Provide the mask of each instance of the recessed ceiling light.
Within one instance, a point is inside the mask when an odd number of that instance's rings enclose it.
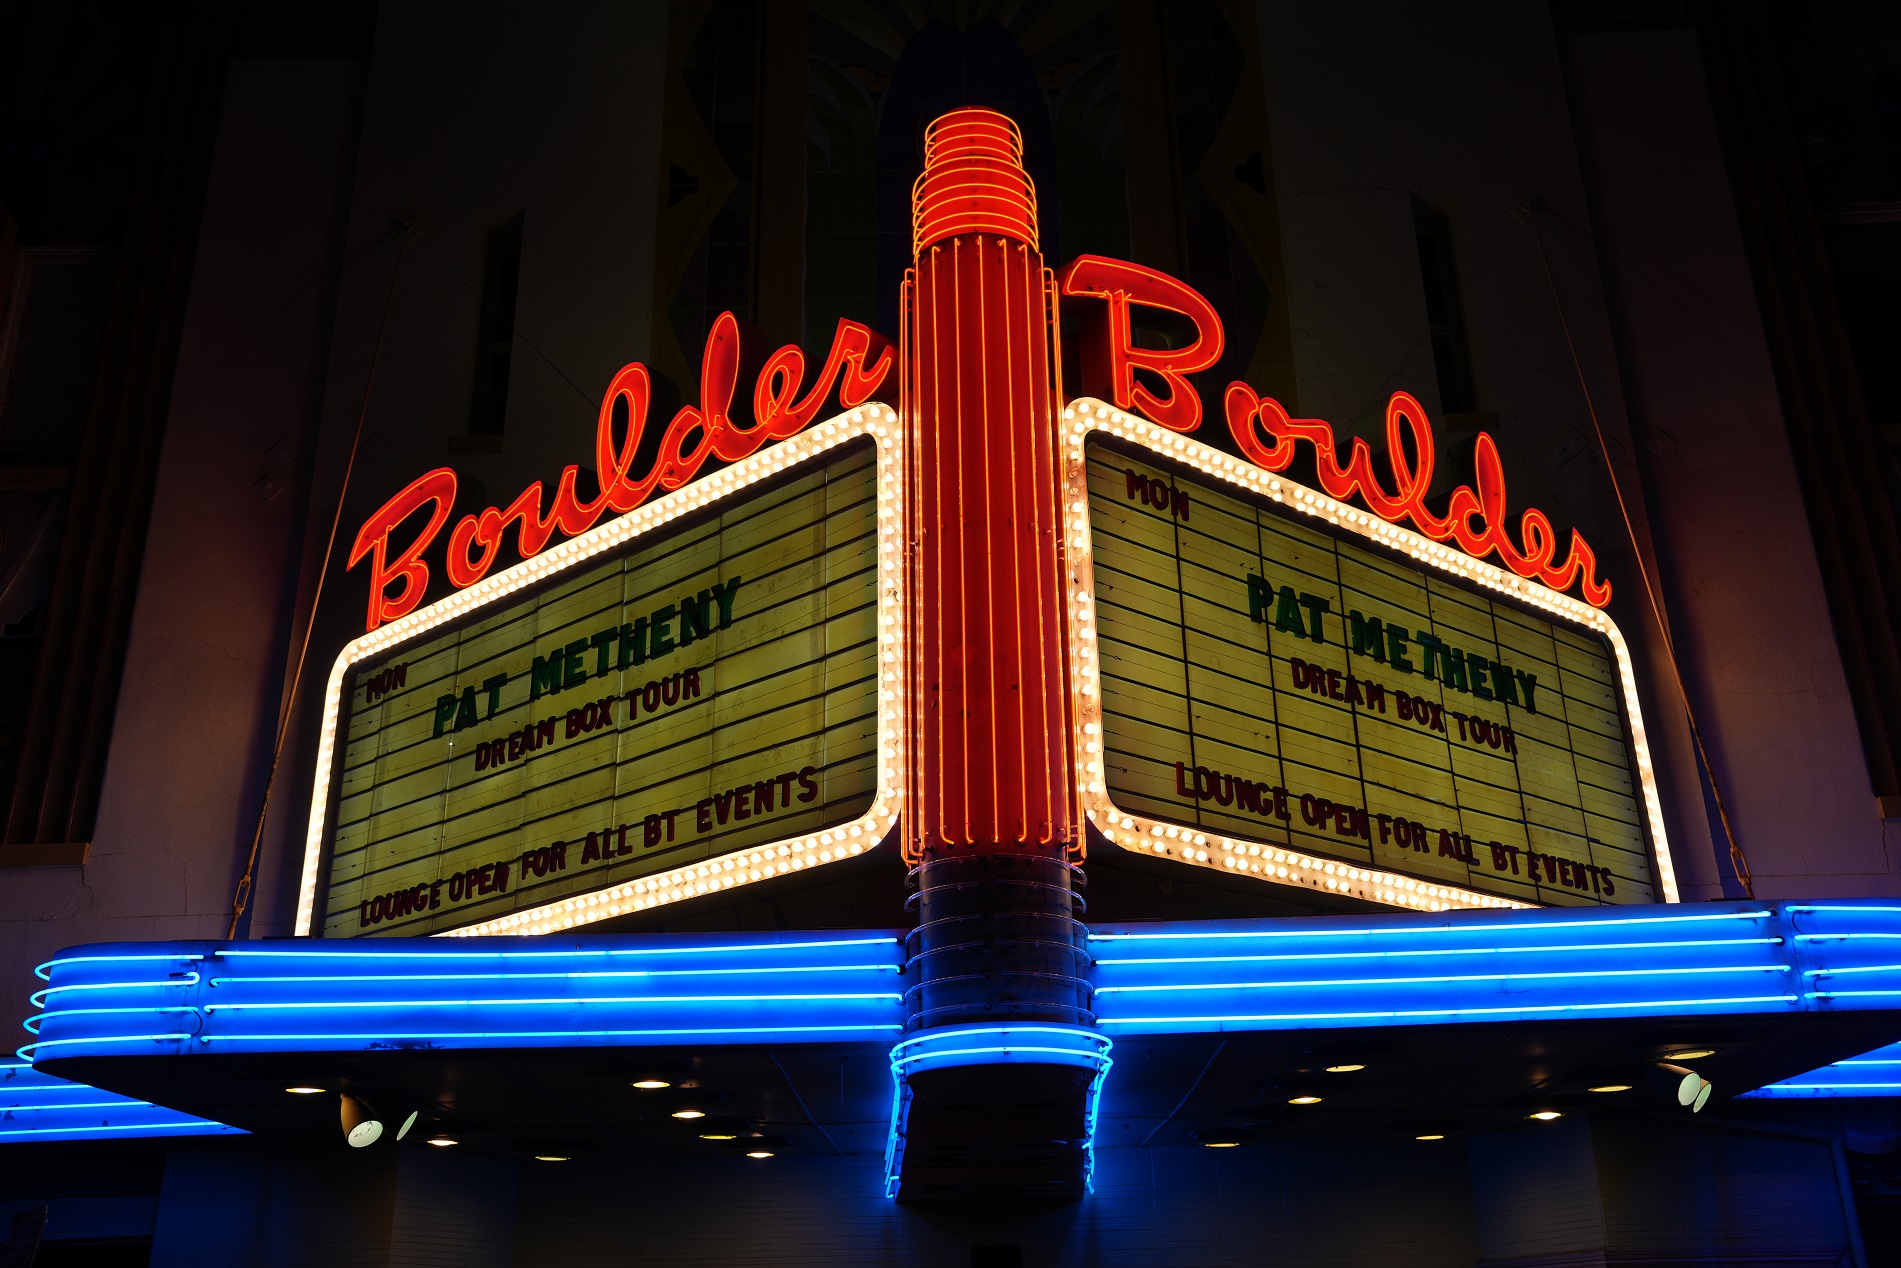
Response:
[[[1414,1140],[1423,1141],[1436,1141],[1445,1139],[1444,1134],[1429,1134],[1416,1135]]]
[[[1325,1068],[1326,1072],[1337,1073],[1355,1072],[1365,1069],[1364,1064],[1354,1063],[1349,1063],[1329,1066]]]
[[[320,1087],[310,1086],[292,1086],[284,1089],[288,1093],[302,1095],[318,1094],[324,1092],[326,1089]]]
[[[705,1112],[692,1109],[684,1109],[673,1112],[671,1116],[677,1119],[691,1120],[705,1117]]]
[[[727,1141],[737,1139],[737,1135],[730,1133],[702,1133],[700,1138],[704,1140],[717,1141]]]
[[[1622,1084],[1604,1084],[1606,1085],[1592,1086],[1587,1090],[1593,1093],[1616,1093],[1631,1090],[1632,1085]]]
[[[1545,1110],[1532,1113],[1529,1118],[1540,1121],[1553,1121],[1563,1116],[1560,1112],[1552,1110]]]
[[[1239,1142],[1232,1140],[1211,1140],[1201,1142],[1205,1148],[1231,1148],[1238,1147]]]
[[[1701,1049],[1685,1049],[1668,1052],[1664,1054],[1664,1060],[1692,1060],[1704,1058],[1714,1055],[1715,1050],[1703,1048]]]
[[[1322,1097],[1310,1095],[1293,1097],[1289,1099],[1288,1103],[1296,1105],[1308,1105],[1322,1102]]]
[[[635,1081],[630,1085],[635,1088],[645,1090],[656,1090],[671,1087],[670,1081],[655,1079],[644,1079]]]
[[[761,1150],[754,1150],[747,1153],[746,1157],[757,1159],[764,1159],[774,1157],[773,1151]]]
[[[554,1155],[534,1155],[535,1160],[545,1162],[564,1162],[570,1160],[570,1156]]]
[[[439,1147],[448,1147],[455,1146],[459,1142],[451,1138],[438,1136],[432,1138],[427,1141],[428,1145]]]

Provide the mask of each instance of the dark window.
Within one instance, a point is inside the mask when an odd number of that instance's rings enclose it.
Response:
[[[26,248],[10,261],[11,283],[0,318],[0,787],[10,788],[17,771],[66,520],[67,504],[105,327],[114,269],[113,255],[104,249]]]
[[[681,74],[697,116],[697,125],[726,171],[708,171],[705,183],[695,173],[696,188],[709,188],[720,198],[703,234],[694,245],[668,308],[671,323],[695,386],[700,352],[713,321],[725,310],[751,321],[754,265],[754,201],[758,130],[761,17],[757,0],[713,0],[686,52]]]
[[[523,216],[520,212],[489,234],[484,267],[481,312],[469,431],[473,435],[500,436],[504,431],[520,270]]]
[[[1412,199],[1422,284],[1442,414],[1470,414],[1479,410],[1470,350],[1463,315],[1450,225],[1444,212],[1417,198]]]

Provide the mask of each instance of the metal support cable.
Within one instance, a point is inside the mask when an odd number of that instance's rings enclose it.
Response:
[[[1202,1068],[1181,1099],[1165,1118],[1160,1121],[1140,1143],[1139,1147],[1146,1147],[1161,1130],[1178,1115],[1199,1088],[1216,1061],[1228,1045],[1228,1040],[1222,1039],[1213,1050]]]
[[[385,341],[404,252],[409,236],[409,225],[399,223],[388,232],[399,234],[398,247],[378,332],[328,536],[302,638],[278,721],[271,761],[267,774],[245,869],[235,888],[227,938],[236,938],[238,927],[251,897],[270,802],[301,679],[316,624],[316,618],[364,430],[368,406]]]
[[[1655,583],[1652,578],[1607,443],[1542,238],[1537,215],[1538,203],[1528,203],[1525,209],[1556,310],[1602,458],[1631,545],[1644,590],[1671,666],[1694,747],[1708,783],[1726,841],[1734,875],[1748,897],[1754,899],[1753,882],[1746,858],[1736,838],[1689,694]]]
[[[790,1075],[774,1053],[768,1050],[766,1054],[780,1074],[787,1088],[791,1093],[794,1100],[809,1122],[824,1138],[835,1154],[842,1156],[842,1152],[831,1135],[811,1111],[799,1092]],[[841,1088],[843,1082],[842,1063],[841,1065]]]

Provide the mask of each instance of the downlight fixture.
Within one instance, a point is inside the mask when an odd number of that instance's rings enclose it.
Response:
[[[1236,1148],[1241,1143],[1237,1140],[1231,1139],[1211,1139],[1201,1141],[1202,1147],[1218,1149]]]
[[[1619,1093],[1631,1090],[1633,1085],[1617,1083],[1592,1086],[1587,1089],[1590,1093],[1603,1094],[1610,1094]]]
[[[288,1086],[284,1090],[288,1093],[298,1095],[306,1095],[319,1094],[327,1090],[321,1087],[305,1085]]]
[[[452,1147],[459,1143],[456,1139],[439,1135],[429,1139],[426,1143],[432,1146],[439,1147]]]
[[[1344,1063],[1325,1067],[1325,1071],[1329,1073],[1346,1073],[1364,1070],[1366,1066],[1362,1063]]]
[[[1715,1055],[1715,1050],[1706,1048],[1688,1048],[1669,1051],[1663,1054],[1663,1061],[1682,1061],[1703,1059]]]
[[[373,1144],[382,1137],[384,1128],[383,1124],[372,1108],[361,1100],[353,1096],[345,1094],[340,1097],[340,1113],[342,1129],[350,1146],[354,1148],[363,1148]]]
[[[632,1081],[631,1086],[641,1090],[661,1090],[672,1086],[670,1081],[659,1079],[648,1078]]]
[[[767,1159],[775,1156],[771,1150],[749,1150],[746,1156],[753,1159]]]
[[[700,1119],[706,1116],[704,1111],[693,1109],[682,1109],[673,1112],[671,1116],[677,1119],[690,1120]]]
[[[1303,1095],[1289,1098],[1288,1103],[1292,1105],[1310,1105],[1319,1103],[1324,1099],[1316,1095]]]
[[[1563,1113],[1553,1110],[1543,1110],[1534,1112],[1527,1117],[1531,1119],[1543,1122],[1549,1122],[1561,1118]]]

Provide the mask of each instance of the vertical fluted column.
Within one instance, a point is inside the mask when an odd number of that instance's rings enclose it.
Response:
[[[907,284],[906,412],[915,428],[911,478],[915,553],[912,560],[914,820],[910,841],[917,858],[1004,851],[1065,858],[1078,826],[1070,745],[1055,445],[1054,332],[1046,271],[1036,241],[1034,190],[1022,166],[1017,127],[1001,114],[969,108],[943,116],[926,133],[926,167],[914,193],[915,265]]]
[[[926,129],[925,168],[914,190],[914,265],[905,282],[904,408],[911,435],[910,726],[906,851],[918,868],[920,929],[914,941],[921,982],[914,995],[914,1025],[927,1028],[988,1017],[1085,1021],[1088,995],[1080,974],[1070,859],[1081,829],[1072,757],[1055,427],[1058,354],[1051,281],[1037,245],[1035,189],[1022,164],[1021,134],[1007,116],[974,107],[943,115]]]

